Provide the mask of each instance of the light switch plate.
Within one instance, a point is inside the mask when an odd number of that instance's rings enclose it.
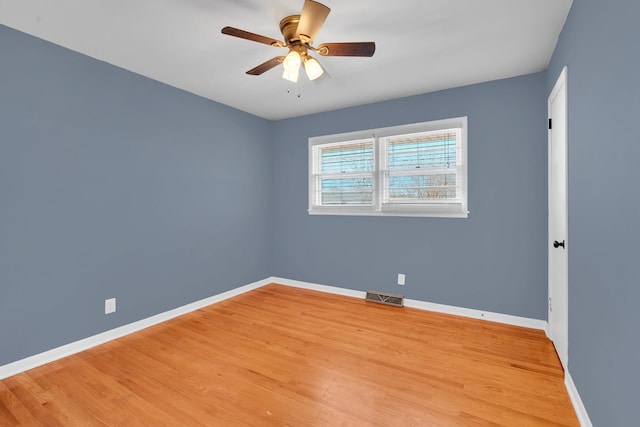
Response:
[[[105,299],[105,314],[107,314],[114,313],[116,310],[116,298]]]

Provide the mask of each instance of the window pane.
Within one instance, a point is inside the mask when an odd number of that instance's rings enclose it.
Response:
[[[408,138],[401,138],[393,139],[389,140],[388,153],[389,170],[400,170],[430,168],[456,168],[456,134],[453,132],[437,133],[425,134]]]
[[[417,202],[427,200],[457,199],[456,173],[449,174],[416,175],[402,176],[389,176],[389,182],[388,195],[391,203],[400,201],[409,202],[413,201]]]
[[[447,119],[309,138],[309,213],[321,215],[362,215],[447,217],[464,218],[468,216],[467,199],[467,116]]]
[[[354,143],[335,146],[330,146],[321,148],[321,174],[347,173],[354,173],[369,172],[373,171],[373,167],[374,151],[372,142]]]
[[[372,194],[373,182],[372,178],[349,178],[345,179],[321,179],[321,205],[372,205]]]

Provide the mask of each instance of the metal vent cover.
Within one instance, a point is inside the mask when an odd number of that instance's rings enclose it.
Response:
[[[367,291],[366,293],[365,300],[399,307],[403,307],[404,298],[402,295],[386,293],[374,291]]]

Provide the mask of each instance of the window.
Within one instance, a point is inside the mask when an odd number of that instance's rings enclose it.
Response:
[[[467,164],[466,159],[467,117],[458,118],[335,135],[309,138],[309,214],[346,215],[381,215],[410,216],[467,217]]]

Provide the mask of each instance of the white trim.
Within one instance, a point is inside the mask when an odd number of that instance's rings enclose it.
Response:
[[[547,321],[545,329],[545,334],[547,338],[551,341],[551,335],[550,326],[548,322],[549,321]]]
[[[242,294],[271,283],[334,294],[344,296],[364,299],[367,292],[276,277],[270,277],[263,280],[234,289],[163,313],[86,338],[6,365],[0,367],[0,380],[105,343],[199,309]],[[405,306],[413,308],[501,323],[511,325],[543,330],[547,329],[547,322],[540,320],[458,307],[415,300],[405,299]]]
[[[171,319],[197,310],[210,305],[239,295],[271,283],[271,279],[266,279],[236,288],[208,298],[185,305],[120,327],[61,346],[8,364],[0,367],[0,380],[80,352],[166,321]]]
[[[522,317],[492,312],[434,303],[420,301],[418,300],[405,299],[405,306],[418,309],[454,315],[516,326],[542,330],[546,330],[547,326],[547,322],[543,320]]]
[[[367,292],[331,286],[293,280],[277,277],[269,277],[270,283],[274,283],[293,287],[317,291],[339,295],[364,299]]]
[[[316,208],[313,211],[309,210],[307,214],[311,215],[352,216],[368,216],[387,217],[391,216],[402,217],[427,217],[450,218],[467,218],[470,213],[469,211],[461,212],[447,212],[445,211],[437,213],[411,213],[409,210],[405,211],[383,210],[385,211],[372,211],[370,207],[367,208],[370,210],[366,210],[359,211],[350,207],[351,210],[342,210],[338,213],[334,210],[323,211]]]
[[[338,134],[312,137],[308,138],[308,215],[367,216],[429,217],[450,218],[468,218],[469,213],[468,206],[468,120],[467,116],[453,118]],[[457,184],[457,200],[446,200],[439,203],[435,201],[403,203],[397,202],[393,203],[386,200],[386,177],[390,176],[386,164],[388,141],[389,137],[448,131],[455,129],[456,137],[456,152],[457,158],[455,171]],[[321,174],[320,146],[338,146],[366,142],[372,142],[374,170],[365,175],[373,180],[372,191],[372,203],[365,205],[322,205],[319,189],[321,180],[334,174]],[[361,173],[347,173],[335,175],[342,178],[359,177]],[[430,167],[428,171],[438,171]]]
[[[282,278],[273,276],[262,280],[233,289],[211,297],[185,305],[169,311],[126,325],[20,360],[8,364],[0,367],[0,380],[6,378],[83,351],[177,317],[242,294],[272,283],[355,298],[364,299],[367,292],[349,289]],[[542,320],[521,317],[409,299],[405,299],[405,306],[418,309],[501,323],[511,325],[543,330],[548,334],[548,323]],[[565,378],[565,385],[570,398],[582,427],[592,427],[589,417],[570,375],[566,371]]]
[[[560,74],[559,75],[557,80],[549,96],[549,99],[553,99],[554,97],[558,95],[561,90],[566,90],[568,69],[568,66],[564,66]],[[548,100],[548,107],[550,103]]]
[[[582,401],[575,385],[568,371],[565,371],[565,386],[572,403],[577,416],[580,423],[581,427],[593,427],[592,423],[589,417],[586,409]]]
[[[547,327],[547,322],[543,320],[527,318],[516,316],[464,308],[409,299],[405,299],[404,303],[406,307],[414,308],[423,310],[455,315],[477,319],[524,327],[546,331]],[[276,277],[272,277],[268,279],[275,283],[295,287],[325,292],[334,294],[364,299],[366,292],[324,285],[292,280]]]

